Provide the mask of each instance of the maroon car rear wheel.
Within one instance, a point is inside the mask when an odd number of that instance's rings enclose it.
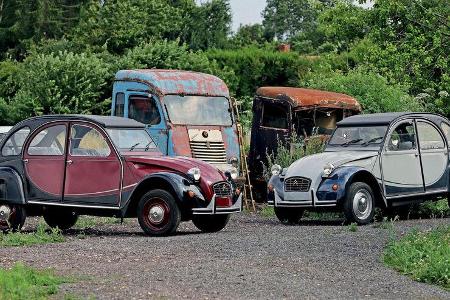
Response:
[[[26,218],[26,213],[24,207],[20,205],[4,204],[0,204],[0,230],[5,232],[6,231],[17,231],[21,229],[25,222]]]
[[[146,234],[154,236],[160,236],[169,235],[175,232],[181,220],[181,212],[173,196],[165,190],[152,190],[144,195],[141,199],[138,205],[138,220],[141,227]]]

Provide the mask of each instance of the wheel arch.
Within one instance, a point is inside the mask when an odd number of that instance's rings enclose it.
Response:
[[[359,169],[349,177],[349,178],[346,185],[346,190],[347,192],[349,188],[352,183],[357,182],[362,182],[368,184],[371,188],[374,194],[375,198],[375,205],[378,207],[382,208],[386,208],[387,206],[387,202],[385,197],[384,196],[378,181],[372,173],[364,169]]]
[[[144,194],[152,190],[160,189],[169,192],[174,198],[176,202],[182,210],[183,188],[182,188],[184,177],[175,174],[163,173],[158,173],[147,176],[143,179],[139,183],[135,188],[129,198],[125,207],[124,214],[125,216],[134,217],[136,216],[137,206],[139,201]]]
[[[10,167],[0,167],[0,200],[5,201],[9,203],[16,204],[25,204],[26,202],[25,198],[24,187],[22,178],[16,170]]]

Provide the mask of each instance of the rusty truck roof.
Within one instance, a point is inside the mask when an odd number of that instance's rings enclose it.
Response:
[[[134,81],[144,83],[163,95],[171,94],[186,95],[196,95],[219,96],[229,97],[229,90],[225,83],[218,77],[208,74],[190,71],[153,69],[137,69],[135,70],[121,70],[116,73],[115,77],[115,81]]]
[[[352,97],[344,94],[332,92],[313,89],[286,87],[261,87],[256,91],[257,96],[278,100],[289,100],[293,106],[298,109],[314,107],[343,108],[357,111],[361,111],[361,107],[358,101]]]

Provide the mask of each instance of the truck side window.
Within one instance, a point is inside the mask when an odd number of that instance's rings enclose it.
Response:
[[[156,104],[155,99],[139,96],[131,96],[129,100],[129,104],[128,111],[129,117],[139,122],[149,125],[155,125],[161,123],[161,117],[158,108]]]
[[[286,110],[282,107],[275,105],[267,103],[265,103],[263,107],[263,109],[262,126],[272,128],[287,129],[288,127],[287,115]]]
[[[122,117],[124,116],[124,112],[125,94],[123,93],[117,93],[116,96],[116,98],[114,110],[114,116]]]

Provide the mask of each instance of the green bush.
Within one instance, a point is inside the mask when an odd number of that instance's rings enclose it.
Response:
[[[9,100],[8,114],[14,122],[36,115],[51,114],[88,113],[103,113],[108,106],[101,97],[109,75],[108,66],[104,64],[102,60],[91,54],[76,54],[64,51],[53,54],[33,54],[26,59],[15,77],[18,87],[17,93]]]
[[[385,250],[383,259],[387,265],[404,274],[410,276],[415,280],[422,282],[439,285],[450,290],[450,226],[447,226],[427,232],[419,232],[415,231],[407,235],[399,241],[392,241]]]
[[[353,70],[345,74],[339,72],[313,73],[303,82],[309,87],[314,88],[347,94],[356,98],[362,106],[364,113],[392,112],[399,111],[424,111],[424,105],[417,99],[410,96],[401,86],[395,85],[390,85],[385,78],[377,74],[358,69],[359,70]]]

